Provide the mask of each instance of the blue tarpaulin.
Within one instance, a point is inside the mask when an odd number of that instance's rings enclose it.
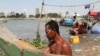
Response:
[[[73,22],[73,19],[71,18],[66,18],[65,21],[66,24],[71,24],[72,26]]]
[[[91,32],[93,34],[100,34],[100,23],[99,22],[97,23],[92,27]]]

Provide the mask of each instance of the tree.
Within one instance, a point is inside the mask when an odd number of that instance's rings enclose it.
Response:
[[[36,14],[35,17],[38,18],[40,17],[40,14]],[[41,14],[41,18],[42,18],[46,15],[43,14]]]
[[[34,17],[34,15],[29,15],[29,17]]]
[[[59,14],[55,13],[48,13],[48,15],[47,13],[48,17],[53,17],[54,18],[61,17]]]
[[[39,18],[40,14],[36,14],[35,17],[38,18]]]
[[[16,13],[16,18],[21,17],[19,13]]]

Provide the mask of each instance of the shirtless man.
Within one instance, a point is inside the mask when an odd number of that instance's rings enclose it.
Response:
[[[50,20],[52,21],[50,21],[45,25],[45,29],[46,35],[49,41],[48,47],[47,47],[45,51],[46,53],[57,54],[61,55],[72,56],[72,51],[70,45],[69,46],[68,42],[65,41],[60,35],[59,31],[59,27],[56,21]]]

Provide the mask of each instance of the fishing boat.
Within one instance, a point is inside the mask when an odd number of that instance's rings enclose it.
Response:
[[[68,26],[72,26],[74,21],[72,18],[65,18],[63,19],[62,19],[59,21],[59,25]]]

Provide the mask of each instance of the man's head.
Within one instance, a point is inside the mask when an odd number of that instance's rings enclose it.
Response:
[[[60,34],[59,31],[59,27],[56,21],[52,20],[51,20],[45,24],[45,31],[48,38],[51,39],[56,35],[54,34]]]

